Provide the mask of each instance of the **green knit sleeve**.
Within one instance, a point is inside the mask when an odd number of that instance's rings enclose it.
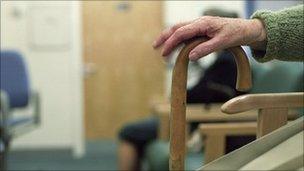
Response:
[[[266,51],[261,51],[252,49],[253,55],[256,60],[260,62],[266,62],[275,59],[286,61],[304,61],[304,26],[303,5],[299,5],[294,7],[289,8],[279,11],[275,12],[267,11],[258,11],[253,14],[251,18],[254,19],[254,18],[259,19],[264,23],[266,29],[267,35],[267,40]]]

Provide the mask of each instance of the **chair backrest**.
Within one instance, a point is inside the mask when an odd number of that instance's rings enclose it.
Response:
[[[296,82],[294,88],[297,92],[304,92],[304,70],[300,71],[303,73],[299,74]]]
[[[257,64],[253,69],[254,76],[252,89],[249,93],[274,93],[291,92],[295,92],[300,91],[301,82],[303,86],[303,83],[304,79],[302,74],[303,72],[303,63],[299,62],[290,62],[274,61],[271,66],[261,66],[264,64]]]
[[[29,84],[27,70],[21,54],[17,53],[19,52],[6,50],[5,51],[1,51],[0,66],[0,89],[6,93],[8,94],[10,108],[13,108],[24,107],[28,104],[29,98]]]

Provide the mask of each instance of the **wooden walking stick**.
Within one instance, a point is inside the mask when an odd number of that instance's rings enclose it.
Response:
[[[208,39],[203,37],[192,39],[186,42],[184,47],[181,51],[178,56],[174,67],[172,80],[171,99],[171,104],[170,127],[170,159],[169,164],[170,170],[184,170],[185,146],[185,137],[186,129],[185,131],[186,119],[185,117],[186,113],[186,95],[187,73],[188,65],[189,61],[188,56],[190,51],[199,44],[206,41]],[[237,66],[237,81],[236,86],[237,90],[241,91],[245,91],[251,89],[251,74],[249,62],[245,53],[241,47],[234,47],[228,49],[234,56]]]

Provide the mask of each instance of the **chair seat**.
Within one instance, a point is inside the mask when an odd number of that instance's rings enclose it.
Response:
[[[7,123],[9,127],[16,127],[16,126],[30,123],[34,123],[34,118],[31,116],[23,116],[25,117],[12,118],[7,120]],[[1,125],[2,127],[2,122]]]
[[[146,149],[145,158],[149,168],[147,169],[152,170],[169,170],[169,143],[165,141],[159,140],[155,141],[154,141],[148,145]],[[194,170],[202,166],[203,157],[203,153],[202,152],[198,153],[195,153],[189,152],[186,157],[185,166],[186,170]]]
[[[158,141],[154,141],[148,145],[145,151],[145,158],[148,165],[148,169],[151,170],[168,170],[169,166],[169,162],[168,164],[169,158],[169,143],[161,140],[156,140]]]

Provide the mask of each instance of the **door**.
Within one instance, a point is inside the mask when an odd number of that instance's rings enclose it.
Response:
[[[83,1],[83,52],[86,74],[84,81],[85,107],[85,130],[87,139],[110,138],[115,138],[119,129],[125,123],[143,118],[149,115],[149,99],[153,96],[163,94],[164,88],[164,71],[165,67],[160,57],[158,52],[154,51],[151,46],[153,40],[160,32],[162,28],[162,21],[161,6],[162,2],[158,1],[153,2],[149,1]]]

